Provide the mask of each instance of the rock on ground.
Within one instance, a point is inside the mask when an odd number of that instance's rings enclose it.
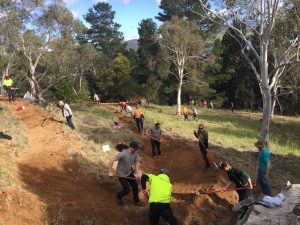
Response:
[[[286,191],[285,195],[285,199],[282,206],[274,208],[267,208],[263,206],[257,205],[252,206],[248,209],[251,210],[249,217],[246,222],[238,224],[249,225],[300,225],[300,216],[296,215],[297,210],[293,209],[296,207],[294,206],[299,207],[300,199],[300,184],[293,184],[291,188]]]

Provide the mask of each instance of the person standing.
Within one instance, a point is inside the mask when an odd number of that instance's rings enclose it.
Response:
[[[132,117],[132,107],[128,105],[126,105],[125,116],[127,116],[129,114],[130,117]]]
[[[138,193],[138,184],[136,178],[134,175],[135,171],[137,174],[138,180],[141,176],[141,174],[139,158],[137,154],[138,146],[139,145],[135,142],[131,142],[128,148],[127,149],[123,149],[117,156],[110,159],[109,164],[109,176],[114,176],[113,169],[113,163],[117,161],[118,162],[116,174],[121,185],[123,189],[122,191],[118,192],[116,197],[118,205],[123,205],[123,203],[122,198],[128,194],[130,193],[130,187],[131,187],[133,195],[134,204],[138,206],[141,206]]]
[[[138,131],[141,134],[143,134],[144,129],[143,124],[143,120],[144,116],[141,109],[139,105],[138,104],[134,112],[134,119],[135,119]]]
[[[262,140],[258,140],[255,144],[259,151],[258,162],[258,170],[257,181],[259,184],[261,188],[263,193],[268,196],[272,196],[272,190],[270,181],[269,177],[272,166],[270,152],[268,145],[268,142]]]
[[[119,106],[121,107],[120,111],[122,114],[122,111],[126,111],[126,109],[127,103],[125,102],[119,102]]]
[[[197,122],[198,118],[198,113],[196,108],[194,107],[192,108],[193,112],[193,120],[196,120]]]
[[[159,154],[160,155],[161,155],[160,144],[160,143],[162,139],[162,133],[159,122],[158,124],[157,122],[151,129],[149,129],[151,140],[152,152],[152,156],[155,160]]]
[[[194,133],[195,137],[199,139],[199,147],[204,160],[206,165],[206,169],[210,168],[210,164],[207,156],[208,152],[208,132],[204,129],[204,125],[202,124],[201,123],[198,127],[198,131],[196,132],[195,130]]]
[[[185,105],[183,109],[184,120],[188,120],[188,109]]]
[[[14,100],[14,96],[13,83],[14,83],[12,79],[11,79],[9,75],[6,75],[4,79],[3,85],[5,90],[6,90],[8,97],[9,102],[15,101]]]
[[[225,187],[224,190],[228,189],[232,184],[233,183],[235,184],[236,188],[247,188],[245,189],[237,190],[237,193],[239,197],[239,202],[243,201],[245,199],[249,198],[251,194],[250,190],[253,189],[252,182],[250,177],[248,173],[245,172],[238,169],[233,168],[228,162],[221,162],[220,167],[220,169],[225,170],[228,176],[229,180],[229,181]]]
[[[66,119],[67,123],[72,130],[75,130],[75,127],[72,120],[72,114],[73,114],[71,109],[70,106],[62,101],[59,101],[59,106],[62,110],[62,114],[65,118],[66,116]]]
[[[172,185],[170,181],[169,174],[169,170],[164,168],[160,170],[160,175],[147,174],[143,174],[141,178],[141,184],[145,194],[149,194],[146,190],[146,182],[148,182],[150,187],[149,200],[150,206],[149,213],[149,217],[150,225],[159,225],[159,220],[161,216],[169,225],[178,225],[177,221],[173,214],[172,210],[170,206],[172,190]]]
[[[231,104],[230,108],[231,112],[235,112],[234,111],[235,106],[233,102],[231,102]]]
[[[99,96],[95,93],[94,92],[93,100],[96,104],[100,104],[100,100]]]

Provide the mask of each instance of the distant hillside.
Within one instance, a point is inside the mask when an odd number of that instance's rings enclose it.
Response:
[[[138,39],[131,39],[133,40],[129,40],[125,42],[127,45],[127,47],[128,49],[132,49],[136,51],[138,48]]]

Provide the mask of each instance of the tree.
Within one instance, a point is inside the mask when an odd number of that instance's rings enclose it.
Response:
[[[159,55],[160,48],[159,43],[158,31],[156,23],[151,19],[144,19],[139,24],[138,31],[139,35],[137,52],[138,58],[137,62],[138,66],[135,76],[136,80],[142,88],[143,96],[144,96],[151,101],[157,101],[158,97],[158,90],[160,85],[158,73]]]
[[[176,17],[187,20],[191,21],[195,21],[200,27],[202,32],[202,37],[207,37],[209,36],[216,31],[220,29],[220,27],[215,23],[213,23],[200,15],[197,12],[202,10],[202,6],[199,4],[198,0],[162,0],[159,7],[162,11],[163,12],[159,12],[158,16],[155,18],[163,22],[171,20],[172,17]],[[208,0],[204,0],[206,4],[207,1]]]
[[[260,135],[260,139],[267,140],[269,139],[269,127],[272,110],[271,106],[272,102],[272,89],[275,87],[283,73],[287,65],[296,60],[299,52],[294,50],[300,45],[299,36],[295,36],[289,37],[289,43],[282,52],[284,54],[279,54],[273,46],[273,53],[279,57],[271,62],[269,57],[270,49],[270,45],[274,37],[274,28],[278,15],[279,8],[282,10],[287,10],[284,4],[281,6],[282,0],[256,0],[234,1],[226,1],[227,5],[220,5],[220,8],[216,8],[212,11],[204,1],[199,0],[203,10],[198,12],[201,15],[215,22],[220,21],[225,25],[231,28],[245,43],[242,49],[250,51],[254,57],[254,61],[249,58],[247,54],[243,54],[254,73],[258,82],[262,96],[263,104],[263,117]],[[253,46],[250,33],[257,35],[259,42],[258,49]],[[245,25],[238,28],[233,26],[232,21],[237,21]],[[225,7],[227,11],[223,11]]]
[[[182,85],[186,84],[190,82],[191,77],[199,75],[193,69],[192,62],[200,58],[203,42],[200,35],[200,29],[198,25],[194,22],[188,21],[175,17],[170,20],[164,23],[161,28],[161,33],[162,37],[161,44],[164,49],[168,52],[168,58],[173,65],[176,69],[176,72],[172,72],[170,73],[176,77],[178,83],[177,90],[177,115],[180,115],[181,111],[181,99]]]
[[[63,2],[58,0],[51,4],[43,5],[44,1],[29,0],[25,1],[15,1],[0,19],[5,24],[10,26],[9,32],[5,33],[5,38],[10,41],[11,45],[18,56],[22,56],[21,62],[19,62],[19,66],[26,66],[25,72],[25,77],[30,85],[31,93],[40,103],[44,94],[51,88],[67,77],[73,77],[79,75],[72,72],[63,73],[67,65],[70,65],[71,57],[69,58],[70,49],[76,50],[77,44],[74,40],[74,36],[83,28],[82,24],[75,20],[70,11],[67,10]],[[79,64],[73,65],[68,68],[76,68]],[[20,64],[24,61],[25,65]],[[56,60],[57,64],[52,63]]]
[[[114,23],[115,17],[115,13],[112,9],[111,5],[107,3],[100,2],[93,6],[93,8],[90,8],[84,18],[91,26],[86,32],[85,36],[81,37],[81,41],[86,42],[92,42],[97,49],[101,51],[104,55],[108,56],[109,62],[114,59],[115,56],[120,52],[124,52],[125,50],[123,43],[122,43],[124,39],[122,34],[119,30],[121,25],[115,22]]]

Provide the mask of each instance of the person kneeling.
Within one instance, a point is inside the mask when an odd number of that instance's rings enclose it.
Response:
[[[172,189],[172,185],[170,181],[168,169],[160,169],[160,175],[147,174],[143,174],[141,178],[141,183],[143,191],[148,194],[146,191],[146,182],[149,182],[150,188],[149,201],[150,205],[149,216],[150,225],[159,225],[159,218],[162,217],[170,225],[178,225],[177,221],[173,214],[172,210],[170,206]]]

